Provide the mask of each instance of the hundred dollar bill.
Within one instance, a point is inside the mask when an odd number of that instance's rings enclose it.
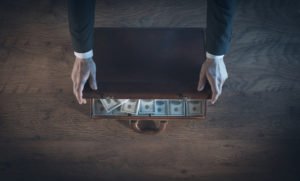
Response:
[[[155,114],[154,112],[153,116],[161,116],[168,115],[168,99],[156,99],[155,102]]]
[[[185,116],[185,101],[180,99],[171,99],[173,100],[169,100],[169,115],[172,116]]]
[[[195,99],[191,100],[187,100],[186,103],[186,113],[188,116],[191,115],[202,115],[204,114],[203,105],[203,100]]]
[[[129,100],[127,99],[100,99],[100,100],[102,103],[104,107],[107,112],[110,112],[116,108],[120,106]]]
[[[137,113],[142,115],[145,114],[150,114],[155,113],[155,103],[154,99],[140,99],[140,106],[139,113]]]
[[[134,114],[132,115],[137,115],[138,113],[140,102],[140,100],[138,99],[129,99],[128,101],[123,104],[122,104],[121,108],[121,112],[125,113]]]
[[[121,112],[121,107],[123,106],[120,106],[111,111],[112,115],[115,116],[124,116],[128,114]]]
[[[93,107],[94,111],[93,109],[94,114],[99,115],[111,115],[111,112],[107,112],[104,107],[100,100],[101,99],[94,99],[93,102],[94,100],[93,105]]]

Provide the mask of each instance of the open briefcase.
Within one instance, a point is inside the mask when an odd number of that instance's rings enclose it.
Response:
[[[211,98],[211,91],[208,83],[203,91],[197,91],[197,86],[202,63],[205,59],[204,28],[95,28],[94,37],[94,59],[97,69],[97,75],[98,91],[93,91],[87,83],[83,92],[83,96],[91,100],[91,118],[128,120],[131,127],[136,131],[142,133],[157,133],[165,129],[169,120],[204,119],[206,114],[206,100]],[[148,120],[159,121],[159,126],[153,130],[145,130],[140,128],[139,121]],[[106,110],[103,104],[103,101],[126,102],[111,110]],[[121,111],[127,108],[123,106],[134,107],[136,112],[132,113]]]

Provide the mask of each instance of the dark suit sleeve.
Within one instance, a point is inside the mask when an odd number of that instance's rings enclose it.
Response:
[[[69,28],[71,36],[73,49],[77,52],[79,53],[83,53],[93,49],[93,33],[94,27],[95,5],[95,0],[68,0],[68,12]]]
[[[232,31],[232,24],[236,6],[236,1],[234,0],[207,0],[207,18],[206,41],[206,49],[208,53],[215,55],[224,55],[228,50],[231,41]]]

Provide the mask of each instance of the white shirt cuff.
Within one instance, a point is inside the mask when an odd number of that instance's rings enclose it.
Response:
[[[214,55],[207,52],[206,53],[206,58],[213,59],[220,59],[224,57],[224,55]]]
[[[74,51],[74,55],[78,58],[83,59],[88,59],[93,57],[93,50],[90,50],[90,51],[82,53],[79,53]]]

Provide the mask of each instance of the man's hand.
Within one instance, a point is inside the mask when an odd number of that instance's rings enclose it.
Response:
[[[86,59],[84,59],[76,58],[74,63],[73,68],[71,75],[71,78],[73,82],[73,92],[79,104],[86,104],[86,99],[83,99],[82,96],[82,92],[85,84],[88,79],[89,79],[89,82],[90,86],[93,90],[97,90],[96,71],[96,67],[94,62],[92,58]]]
[[[205,62],[202,64],[199,81],[198,84],[198,91],[202,91],[203,90],[205,86],[206,80],[208,80],[212,90],[212,96],[211,103],[213,104],[216,102],[222,91],[222,87],[225,81],[228,77],[226,67],[224,63],[223,58],[211,59],[207,58]]]

